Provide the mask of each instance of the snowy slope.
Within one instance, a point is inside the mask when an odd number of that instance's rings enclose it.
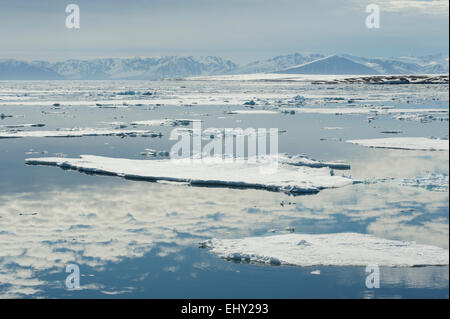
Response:
[[[41,67],[32,65],[32,64],[26,62],[10,59],[8,60],[0,60],[0,80],[12,80],[27,79],[31,80],[54,79],[61,79],[62,77],[56,72],[44,66]]]
[[[279,71],[294,66],[310,62],[325,57],[320,54],[304,54],[296,53],[288,55],[278,56],[273,58],[265,60],[261,60],[255,61],[243,66],[241,66],[234,70],[233,73],[238,74],[243,74],[258,73]]]
[[[69,60],[61,62],[52,63],[38,61],[33,64],[53,69],[64,77],[70,79],[148,79],[150,80],[177,77],[214,74],[222,74],[234,69],[236,66],[233,62],[217,57],[207,56],[209,57],[187,57],[165,56],[167,57],[131,58],[114,58],[87,60]]]
[[[354,61],[375,69],[381,74],[443,74],[448,73],[449,69],[448,64],[448,56],[441,54],[432,55],[423,57],[409,57],[387,58],[368,58],[345,55],[343,56]]]
[[[377,74],[381,73],[376,70],[376,69],[361,63],[359,63],[345,57],[336,55],[333,55],[328,57],[320,59],[297,66],[276,72],[276,73],[291,74],[343,74],[356,75]]]

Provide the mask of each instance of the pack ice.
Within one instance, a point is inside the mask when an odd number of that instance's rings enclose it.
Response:
[[[73,169],[85,172],[118,176],[126,178],[153,181],[167,181],[188,183],[192,185],[255,188],[286,192],[295,194],[308,193],[316,193],[325,188],[334,188],[352,184],[352,179],[340,176],[335,176],[329,167],[315,168],[285,164],[280,163],[275,171],[271,171],[273,167],[267,167],[262,163],[252,163],[243,159],[239,159],[232,162],[228,162],[211,158],[207,160],[203,159],[139,160],[120,158],[114,158],[90,155],[83,155],[78,158],[59,158],[55,157],[31,158],[25,160],[28,165],[47,165],[58,166],[65,169]]]
[[[346,142],[374,148],[387,148],[394,149],[413,150],[448,151],[449,149],[449,141],[444,139],[438,139],[419,137],[396,137],[394,138],[382,138],[370,139],[348,140]]]
[[[13,138],[40,137],[72,137],[95,136],[131,136],[156,137],[162,135],[151,131],[143,130],[133,130],[115,129],[93,128],[73,128],[71,129],[63,129],[52,131],[8,131],[0,132],[0,139]]]
[[[449,265],[449,250],[434,246],[417,244],[410,242],[384,239],[365,234],[353,233],[333,233],[331,234],[289,234],[261,237],[250,237],[239,239],[213,239],[200,243],[202,247],[208,248],[215,254],[222,258],[237,262],[252,262],[276,265],[315,266],[362,266],[373,265],[395,267],[406,267],[432,265]]]

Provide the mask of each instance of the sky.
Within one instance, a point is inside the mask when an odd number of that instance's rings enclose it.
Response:
[[[297,52],[329,54],[350,54],[370,57],[383,56],[427,55],[437,53],[448,54],[449,20],[449,0],[229,0],[130,0],[126,1],[110,0],[41,0],[37,1],[23,0],[0,0],[0,58],[10,58],[28,60],[60,60],[79,58],[179,55],[217,55],[241,63]],[[71,3],[77,4],[80,9],[80,29],[67,29],[65,23],[67,15],[64,8]],[[380,7],[380,29],[367,29],[365,22],[367,15],[366,6],[373,3]]]

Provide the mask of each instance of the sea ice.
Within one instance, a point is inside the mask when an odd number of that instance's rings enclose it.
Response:
[[[334,108],[326,107],[312,107],[290,108],[285,107],[278,109],[283,113],[288,113],[292,112],[296,113],[317,114],[342,115],[350,115],[377,114],[383,115],[400,114],[423,113],[430,114],[428,113],[441,114],[447,114],[449,110],[436,108],[432,109],[430,108],[412,109],[414,108],[406,109],[394,108],[383,106],[385,107],[377,107],[374,106],[370,107],[332,107]]]
[[[388,148],[392,149],[413,150],[448,151],[449,149],[449,141],[444,139],[436,139],[420,137],[397,137],[393,138],[385,138],[369,139],[351,140],[347,140],[346,142],[374,148]]]
[[[40,137],[72,137],[95,136],[131,136],[156,137],[161,136],[161,133],[156,133],[151,131],[141,130],[131,130],[95,128],[75,128],[71,129],[63,129],[52,131],[10,131],[6,131],[0,132],[0,139],[13,138]]]
[[[346,170],[350,169],[350,164],[342,162],[333,162],[319,161],[308,157],[304,155],[291,155],[283,153],[278,155],[278,160],[283,163],[292,165],[301,166],[306,166],[316,168],[327,167],[335,169]]]
[[[342,130],[345,128],[341,127],[324,127],[321,129],[328,130]]]
[[[156,120],[150,120],[136,121],[129,124],[134,125],[155,126],[186,126],[191,124],[194,122],[199,122],[202,120],[190,119],[158,119]]]
[[[278,112],[271,110],[235,110],[233,111],[227,112],[227,114],[240,114],[244,115],[261,114],[278,114]]]
[[[430,114],[413,113],[405,114],[401,113],[401,114],[393,116],[394,119],[406,121],[414,121],[424,123],[428,123],[434,121],[447,121],[449,120],[448,115],[446,116],[437,116]]]
[[[25,160],[27,164],[36,165],[46,165],[57,166],[67,169],[73,169],[85,172],[118,176],[131,179],[154,181],[158,180],[180,182],[186,182],[193,185],[252,188],[256,188],[293,193],[316,193],[325,188],[335,188],[352,184],[352,179],[334,175],[330,169],[326,167],[321,168],[299,167],[280,164],[274,172],[270,171],[273,167],[268,167],[266,172],[264,164],[249,163],[248,161],[241,159],[229,162],[212,158],[195,160],[189,159],[154,160],[140,160],[104,157],[91,155],[83,155],[78,158],[30,158]]]
[[[432,265],[449,265],[449,251],[440,247],[418,244],[411,242],[383,239],[366,234],[352,233],[332,233],[330,234],[288,234],[257,237],[250,237],[239,239],[212,239],[201,243],[201,247],[209,248],[215,254],[222,258],[239,262],[242,261],[269,264],[273,264],[272,260],[277,260],[283,265],[308,266],[362,266],[373,265],[395,267],[406,267]]]

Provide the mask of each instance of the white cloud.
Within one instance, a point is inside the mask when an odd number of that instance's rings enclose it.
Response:
[[[407,14],[416,14],[439,15],[449,15],[449,0],[375,0],[371,2],[380,6],[381,13],[383,11]],[[360,4],[362,2],[356,1]]]

